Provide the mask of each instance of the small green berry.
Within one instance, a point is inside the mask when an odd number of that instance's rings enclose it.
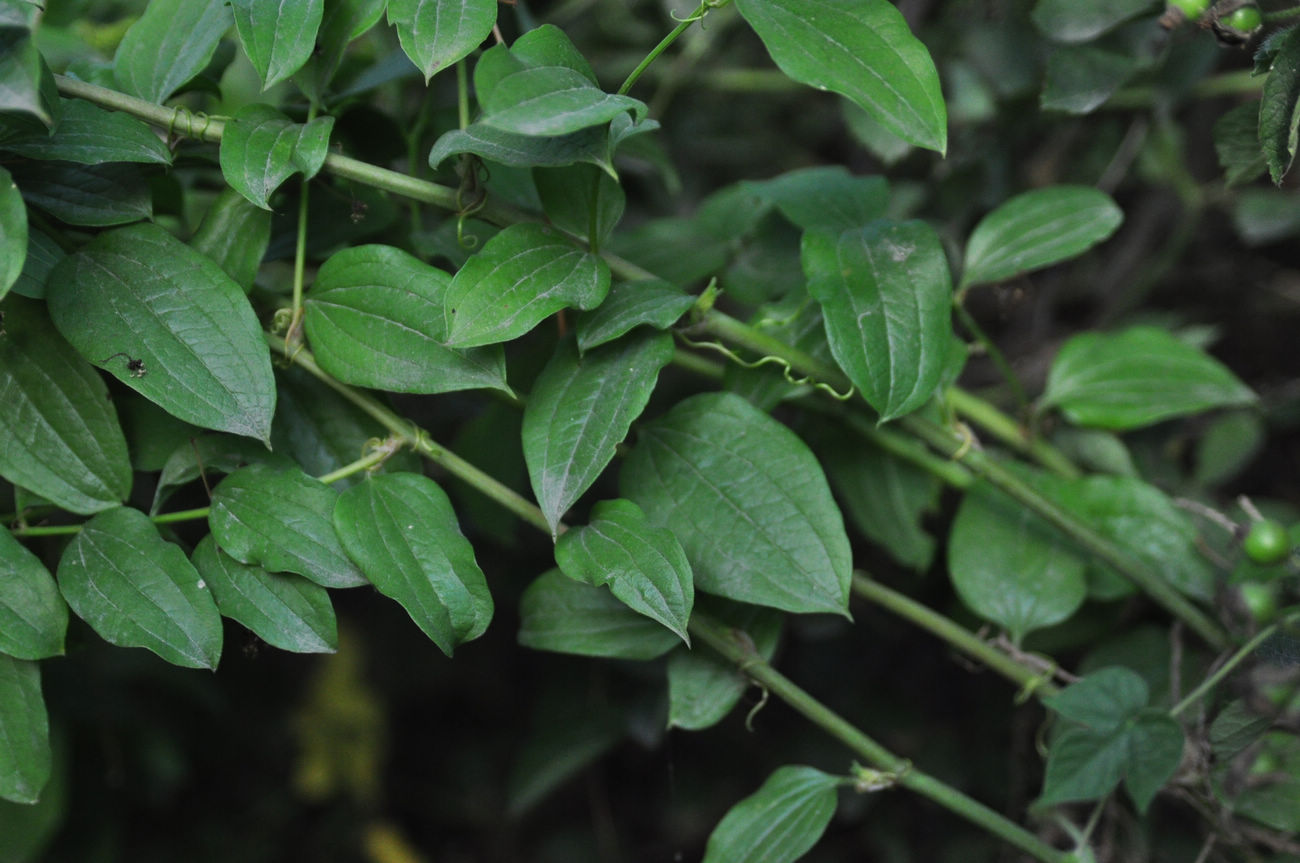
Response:
[[[1227,4],[1236,7],[1216,15],[1225,4],[1222,0],[1211,11],[1212,25],[1217,38],[1225,45],[1238,46],[1244,45],[1262,28],[1263,20],[1259,7],[1253,2],[1240,2]]]
[[[1239,586],[1241,599],[1250,617],[1256,624],[1265,625],[1271,622],[1276,617],[1279,606],[1279,592],[1276,583],[1245,582]]]
[[[1171,29],[1183,21],[1198,22],[1210,6],[1210,0],[1168,0],[1165,16],[1162,20]]]
[[[1264,566],[1276,564],[1285,560],[1291,552],[1292,544],[1286,528],[1276,521],[1265,519],[1253,523],[1243,542],[1243,549],[1248,558],[1254,563]]]

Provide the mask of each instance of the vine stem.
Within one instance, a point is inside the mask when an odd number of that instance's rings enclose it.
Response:
[[[1176,718],[1182,712],[1202,698],[1255,651],[1258,647],[1279,630],[1282,622],[1277,622],[1267,626],[1236,650],[1233,655],[1169,711],[1169,715]]]
[[[719,8],[727,4],[731,0],[701,0],[700,4],[695,11],[685,18],[654,47],[631,72],[617,91],[618,95],[626,95],[634,84],[651,64],[666,50],[693,24],[701,20],[710,9]]]
[[[951,387],[944,391],[944,399],[960,415],[986,431],[999,441],[1020,453],[1031,457],[1044,467],[1067,479],[1078,479],[1083,474],[1076,465],[1058,449],[1039,437],[1029,434],[1016,422],[990,403],[958,387]]]
[[[1011,388],[1018,410],[1024,411],[1028,404],[1028,399],[1022,384],[998,345],[991,339],[969,311],[965,308],[964,301],[965,289],[961,289],[954,298],[953,305],[954,311],[964,327],[983,347],[987,355]]]

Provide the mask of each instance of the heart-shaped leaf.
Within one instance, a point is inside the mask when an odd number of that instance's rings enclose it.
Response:
[[[113,62],[114,75],[121,89],[144,100],[160,104],[207,66],[231,23],[231,14],[228,0],[151,0],[142,16],[129,28],[119,44]]]
[[[264,209],[270,210],[269,198],[287,178],[300,171],[306,180],[314,177],[323,166],[334,121],[333,117],[319,117],[305,124],[297,124],[269,105],[254,103],[241,108],[226,124],[220,147],[219,157],[223,175],[227,182],[250,202]]]
[[[497,0],[389,0],[387,7],[388,20],[396,29],[402,49],[428,81],[434,74],[467,56],[489,36],[497,17]]]
[[[324,10],[324,0],[230,0],[238,37],[262,82],[264,90],[295,73],[312,55]]]

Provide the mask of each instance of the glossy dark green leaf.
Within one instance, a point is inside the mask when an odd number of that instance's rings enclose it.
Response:
[[[312,54],[324,11],[324,0],[230,0],[237,35],[262,82],[264,90],[293,74],[305,64]]]
[[[192,552],[191,561],[212,594],[221,614],[242,624],[268,644],[287,651],[303,653],[331,653],[338,649],[338,640],[335,614],[327,590],[298,575],[287,573],[270,573],[260,567],[242,564],[220,550],[212,536],[208,534]]]
[[[1126,430],[1216,408],[1253,404],[1257,396],[1223,365],[1204,352],[1155,327],[1141,326],[1111,334],[1088,332],[1073,336],[1061,349],[1051,367],[1041,403],[1042,407],[1059,407],[1070,421],[1079,425],[1115,430]]]
[[[503,351],[498,346],[461,350],[448,349],[443,313],[445,299],[453,283],[451,276],[392,246],[370,245],[348,248],[333,255],[320,269],[305,306],[305,328],[317,360],[331,375],[346,383],[403,392],[435,393],[478,388],[494,388],[508,391]]]
[[[39,303],[12,295],[4,300],[4,336],[0,338],[0,448],[0,475],[72,512],[88,514],[119,505],[131,490],[132,476],[125,439],[103,381],[92,367],[79,357],[51,325]]]
[[[626,436],[631,424],[645,408],[661,370],[673,357],[673,344],[670,335],[649,330],[579,356],[572,342],[563,341],[536,381],[524,412],[522,441],[532,487],[553,534],[564,513],[589,488],[615,455],[615,448]]]
[[[190,243],[194,249],[215,261],[229,277],[247,293],[253,286],[257,273],[270,241],[272,220],[270,212],[254,205],[234,189],[228,188],[223,190],[208,210]]]
[[[61,115],[53,134],[34,134],[6,141],[3,147],[28,158],[43,160],[55,160],[92,165],[109,162],[134,162],[150,164],[171,164],[171,151],[151,127],[125,113],[106,110],[81,99],[66,100],[62,101]]]
[[[0,299],[6,294],[22,274],[26,260],[29,243],[26,207],[21,195],[8,171],[0,166]]]
[[[623,495],[642,507],[651,523],[670,528],[682,545],[693,568],[698,590],[750,603],[792,611],[846,613],[851,564],[849,542],[820,465],[801,440],[783,426],[736,395],[713,393],[690,397],[639,432],[637,444],[624,462],[620,484]]]
[[[1084,574],[1087,563],[1066,539],[1025,507],[982,483],[966,493],[952,526],[948,549],[948,565],[952,582],[964,604],[976,614],[1006,629],[1017,643],[1028,632],[1066,620],[1082,605],[1086,590]]]
[[[630,97],[606,93],[583,74],[565,66],[546,65],[524,68],[502,77],[486,91],[479,90],[479,98],[484,111],[480,122],[506,132],[521,135],[552,137],[571,134],[590,127],[605,125],[622,113],[631,112],[636,120],[644,119],[647,109],[645,104]]]
[[[179,546],[165,541],[151,521],[140,511],[121,507],[101,513],[89,521],[65,549],[58,567],[58,584],[69,606],[105,640],[118,646],[146,648],[171,663],[187,667],[216,669],[222,647],[222,627],[217,608],[206,585]]]
[[[583,352],[617,339],[638,326],[645,325],[665,331],[693,306],[696,299],[670,283],[658,280],[647,281],[614,283],[604,301],[595,310],[578,314],[575,325],[578,349]]]
[[[366,578],[344,551],[334,528],[333,513],[339,495],[335,490],[295,469],[278,470],[260,464],[238,469],[227,477],[213,491],[209,517],[212,533],[221,548],[241,563],[260,566],[268,571],[297,573],[324,587],[345,588],[367,584]]]
[[[550,315],[568,306],[588,310],[598,305],[609,291],[610,270],[602,259],[579,248],[554,229],[529,223],[511,225],[494,237],[457,272],[445,294],[446,344],[461,348],[505,342],[521,336]]]
[[[314,177],[325,163],[334,117],[319,117],[305,124],[297,124],[269,105],[254,103],[241,108],[226,124],[220,147],[220,165],[226,182],[256,206],[269,210],[269,197],[294,173],[302,173],[305,179]]]
[[[1092,0],[1083,4],[1075,0],[1039,0],[1032,15],[1033,21],[1043,33],[1053,40],[1061,42],[1085,42],[1095,38],[1129,20],[1144,14],[1153,12],[1161,7],[1153,0]]]
[[[799,169],[765,181],[742,182],[742,188],[775,205],[790,222],[804,230],[815,230],[835,233],[864,226],[885,216],[889,200],[889,188],[886,179],[876,176],[853,176],[840,165]]]
[[[689,730],[702,730],[718,723],[732,710],[752,683],[735,665],[707,647],[698,643],[692,648],[681,646],[669,657],[667,670],[669,706],[668,727]],[[774,654],[779,640],[783,617],[779,612],[761,607],[701,597],[701,605],[707,605],[710,616],[746,633],[753,642],[759,655],[769,661]]]
[[[881,220],[862,228],[838,233],[806,232],[803,239],[802,259],[810,294],[821,304],[830,348],[837,362],[884,421],[913,412],[931,398],[939,384],[952,331],[951,318],[952,287],[945,253],[935,231],[922,221],[901,223]]]
[[[776,769],[756,792],[733,806],[715,828],[709,838],[703,863],[734,863],[738,861],[763,861],[767,863],[791,863],[806,854],[821,837],[835,812],[837,801],[836,790],[843,780],[811,767],[788,765]]]
[[[1215,123],[1213,131],[1215,147],[1219,162],[1225,173],[1225,180],[1228,186],[1248,183],[1259,177],[1268,168],[1260,142],[1259,131],[1260,103],[1250,102],[1237,106],[1222,114]]]
[[[0,654],[0,798],[22,804],[35,804],[51,775],[52,759],[49,741],[48,719],[41,691],[39,666],[36,662],[17,659]]]
[[[559,569],[553,569],[539,576],[521,595],[519,609],[521,624],[518,636],[519,644],[536,649],[590,656],[639,660],[654,659],[681,643],[678,636],[657,622],[631,609],[612,595],[608,590],[581,583],[565,576]]]
[[[67,608],[52,577],[38,558],[24,547],[0,526],[0,653],[19,659],[36,660],[63,654],[68,618]]]
[[[51,276],[47,298],[54,323],[79,352],[176,417],[199,426],[267,440],[275,402],[275,386],[268,353],[256,315],[241,289],[209,258],[193,250],[154,225],[140,225],[104,233],[59,264]]]
[[[515,167],[561,167],[580,162],[606,164],[609,138],[606,128],[591,127],[566,135],[546,137],[517,134],[505,131],[482,122],[476,122],[465,128],[448,131],[438,138],[428,157],[429,166],[436,168],[450,156],[463,153],[471,153],[488,161]]]
[[[1118,729],[1149,703],[1149,689],[1143,678],[1134,671],[1119,666],[1092,671],[1060,692],[1043,699],[1043,705],[1070,721],[1086,726],[1094,731],[1109,732]]]
[[[998,282],[1075,257],[1113,234],[1123,220],[1123,213],[1108,195],[1091,187],[1071,186],[1053,186],[1020,194],[993,210],[977,224],[967,244],[961,286]]]
[[[59,116],[57,92],[51,74],[29,33],[24,30],[7,28],[0,32],[0,111],[28,116],[48,128],[54,126]]]
[[[15,293],[34,299],[43,299],[45,295],[47,276],[66,255],[55,241],[39,229],[29,226],[26,255],[21,274],[11,287]]]
[[[127,224],[152,217],[152,200],[147,179],[138,166],[130,163],[107,163],[96,165],[86,165],[69,162],[42,161],[13,166],[13,176],[28,203],[45,211],[59,220],[72,225],[99,227]]]
[[[664,625],[688,644],[690,640],[686,630],[694,600],[692,573],[684,552],[671,531],[651,526],[638,506],[630,501],[618,499],[598,503],[593,509],[589,523],[565,532],[556,540],[555,559],[566,576],[594,586],[607,586],[612,594],[630,608]]]
[[[449,499],[434,481],[417,473],[376,475],[341,494],[332,518],[343,547],[379,591],[402,605],[422,631],[449,657],[456,646],[479,637],[486,629],[493,613],[493,603],[485,577],[478,566],[471,546],[461,533]]]
[[[205,68],[211,60],[221,39],[231,24],[230,4],[225,0],[151,0],[143,15],[129,29],[118,46],[112,67],[118,84],[126,93],[160,104]]]
[[[579,164],[556,168],[537,167],[531,172],[547,219],[562,230],[589,242],[593,242],[590,236],[594,227],[596,248],[603,245],[622,216],[625,205],[625,193],[615,178],[595,165],[589,164]]]
[[[1137,64],[1131,54],[1124,53],[1110,46],[1096,45],[1074,45],[1057,48],[1048,59],[1046,78],[1040,101],[1043,109],[1074,114],[1088,114],[1103,104],[1136,72]]]
[[[497,0],[389,0],[387,7],[388,21],[396,28],[402,49],[425,77],[426,82],[439,71],[466,57],[489,36],[497,17]]]
[[[926,47],[913,36],[900,11],[886,0],[738,0],[737,6],[748,23],[757,32],[778,67],[790,78],[817,88],[838,93],[856,103],[893,133],[913,144],[943,153],[947,146],[947,114],[937,71]]]
[[[1270,69],[1263,86],[1263,96],[1259,108],[1259,139],[1272,181],[1279,185],[1293,162],[1300,139],[1300,28],[1292,27],[1277,43]]]
[[[1145,814],[1154,796],[1176,772],[1183,759],[1185,743],[1184,731],[1178,721],[1161,711],[1149,710],[1139,715],[1129,732],[1131,759],[1127,767],[1124,784],[1139,813]]]

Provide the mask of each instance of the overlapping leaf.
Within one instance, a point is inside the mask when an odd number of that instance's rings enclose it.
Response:
[[[228,188],[222,191],[206,213],[190,244],[194,249],[215,261],[230,278],[246,292],[252,288],[259,267],[269,245],[271,234],[271,213],[256,206],[234,189]]]
[[[64,99],[59,122],[52,134],[36,133],[5,141],[4,148],[31,159],[56,160],[91,165],[112,162],[133,162],[149,164],[171,164],[171,152],[161,138],[146,124],[125,113],[105,110],[87,101]]]
[[[696,298],[683,292],[672,284],[658,280],[649,280],[641,282],[613,283],[607,297],[596,309],[579,315],[575,326],[579,351],[584,352],[623,336],[637,326],[646,325],[661,330],[669,329],[695,302]]]
[[[143,16],[133,24],[122,39],[114,56],[113,69],[118,84],[126,93],[160,104],[207,66],[224,34],[232,22],[228,0],[151,0]]]
[[[62,654],[68,619],[67,605],[63,600],[53,579],[39,559],[14,539],[6,529],[0,526],[0,653],[19,659],[35,660]]]
[[[1270,71],[1264,83],[1262,100],[1259,109],[1258,136],[1273,182],[1279,185],[1293,162],[1300,139],[1300,27],[1291,27],[1273,47]]]
[[[302,173],[306,180],[317,174],[325,162],[334,118],[327,116],[317,118],[305,124],[297,124],[267,104],[254,103],[241,108],[226,124],[219,155],[223,175],[229,184],[252,203],[264,209],[270,209],[269,198],[283,182],[295,173]]]
[[[28,203],[45,211],[59,220],[72,225],[99,227],[128,224],[150,218],[152,214],[152,201],[146,176],[137,165],[129,163],[110,163],[87,165],[70,162],[46,161],[14,165],[13,175]]]
[[[26,259],[28,246],[28,229],[26,208],[21,195],[8,171],[0,166],[0,299],[6,294],[22,273]]]
[[[497,0],[389,0],[387,7],[388,20],[396,28],[402,49],[428,81],[437,72],[464,58],[489,36],[497,16]]]
[[[262,80],[264,90],[295,73],[312,55],[324,10],[324,0],[231,0],[231,6],[238,36],[252,65]]]
[[[51,774],[52,758],[49,742],[48,718],[41,691],[39,666],[36,662],[21,660],[0,654],[0,798],[23,804],[32,804],[37,801]]]
[[[555,568],[538,577],[521,595],[519,609],[521,624],[518,636],[519,644],[536,649],[589,656],[641,660],[654,659],[681,643],[678,636],[657,622],[631,609],[606,590],[572,580]]]

